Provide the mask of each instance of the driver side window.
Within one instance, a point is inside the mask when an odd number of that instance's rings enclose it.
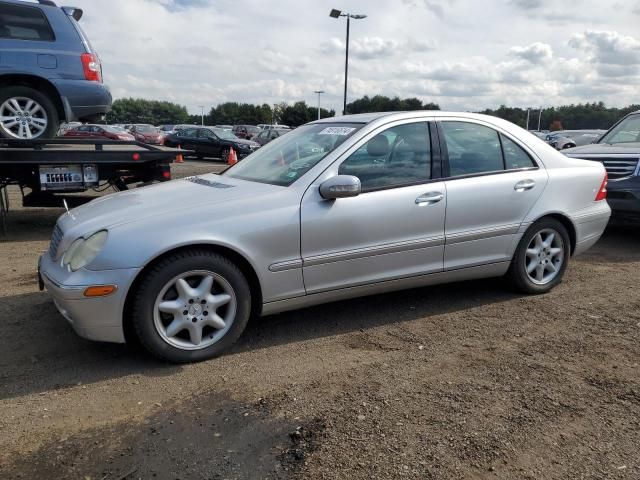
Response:
[[[418,122],[393,127],[375,136],[363,145],[340,165],[339,174],[356,176],[360,179],[363,192],[380,189],[420,183],[431,179],[431,148],[429,126],[427,122]]]

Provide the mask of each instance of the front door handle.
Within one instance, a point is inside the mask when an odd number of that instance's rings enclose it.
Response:
[[[440,192],[428,192],[416,198],[415,203],[418,205],[429,205],[437,203],[444,199],[444,194]]]
[[[524,191],[533,189],[535,186],[535,181],[530,179],[526,179],[528,180],[523,180],[515,184],[514,189],[517,192],[524,192]]]

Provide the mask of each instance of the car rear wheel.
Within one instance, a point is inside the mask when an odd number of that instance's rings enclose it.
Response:
[[[248,283],[241,270],[225,257],[205,250],[186,250],[170,255],[159,262],[145,275],[135,295],[132,313],[132,322],[139,341],[150,352],[161,359],[179,363],[205,360],[219,355],[228,349],[239,337],[246,327],[251,312],[251,295]]]
[[[4,88],[0,93],[0,136],[6,138],[21,139],[25,140],[53,138],[57,133],[59,126],[59,119],[57,111],[52,101],[44,94],[32,88],[20,86]]]
[[[535,222],[526,232],[519,243],[507,275],[516,289],[524,293],[537,294],[548,292],[561,282],[570,256],[570,240],[566,229],[558,220],[547,218]]]

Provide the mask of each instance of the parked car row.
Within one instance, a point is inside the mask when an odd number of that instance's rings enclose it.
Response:
[[[177,130],[176,132],[165,137],[164,144],[170,147],[181,147],[185,149],[194,151],[197,158],[212,157],[220,158],[226,163],[232,147],[237,154],[238,159],[242,159],[260,147],[260,144],[251,140],[239,138],[230,131],[215,127],[204,127],[190,126],[192,127]]]
[[[587,145],[596,142],[607,130],[563,130],[548,133],[545,137],[545,141],[558,150],[562,150],[579,146]]]

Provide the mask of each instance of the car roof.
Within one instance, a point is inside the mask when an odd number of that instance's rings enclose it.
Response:
[[[331,117],[311,122],[315,124],[332,123],[359,123],[370,124],[375,122],[384,124],[391,121],[409,119],[424,118],[425,120],[430,118],[449,117],[465,120],[475,120],[485,122],[508,131],[521,130],[525,130],[511,122],[502,119],[498,117],[481,114],[466,112],[458,112],[435,110],[418,110],[414,111],[380,112],[348,115],[336,117]]]

